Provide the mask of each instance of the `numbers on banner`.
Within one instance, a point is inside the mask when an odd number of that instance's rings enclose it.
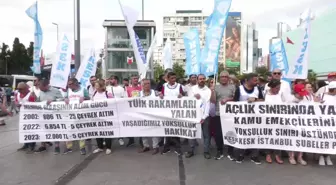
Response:
[[[45,124],[45,129],[52,129],[50,130],[55,129],[61,129],[60,125],[58,124]]]
[[[39,116],[36,114],[24,114],[23,117],[24,120],[28,120],[39,119]]]
[[[37,134],[33,134],[35,135],[24,135],[24,140],[27,141],[34,140],[35,141],[40,139],[40,136]]]
[[[53,120],[54,118],[53,114],[43,114],[43,119],[46,120]]]
[[[69,119],[76,119],[76,115],[74,114],[69,114],[70,118],[69,116]]]
[[[63,139],[68,139],[68,138],[67,134],[46,134],[45,137],[46,135],[46,139],[50,140]]]
[[[24,124],[23,126],[23,130],[35,130],[40,129],[40,125],[38,124]]]
[[[72,134],[73,139],[76,139],[77,138],[76,134]]]

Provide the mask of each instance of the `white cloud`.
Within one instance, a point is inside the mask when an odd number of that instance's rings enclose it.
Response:
[[[271,37],[276,36],[276,26],[278,21],[286,22],[294,28],[298,22],[299,16],[306,8],[310,7],[319,14],[329,7],[336,5],[335,0],[254,0],[233,0],[231,11],[241,11],[244,19],[248,22],[255,22],[259,33],[259,47],[263,47],[264,53],[268,50],[268,41]],[[81,36],[82,50],[87,49],[93,46],[97,49],[103,48],[105,36],[102,24],[105,19],[122,19],[120,8],[117,0],[81,0]],[[39,17],[44,33],[44,38],[43,47],[45,53],[49,53],[54,52],[57,44],[56,37],[56,26],[52,25],[52,22],[59,24],[59,33],[64,32],[73,37],[74,5],[73,0],[39,0]],[[19,37],[22,42],[27,45],[33,40],[34,26],[33,21],[24,12],[35,0],[0,0],[0,15],[2,18],[0,22],[1,27],[0,42],[4,42],[11,45],[15,37]],[[162,16],[173,14],[178,9],[202,9],[205,15],[210,14],[214,5],[212,0],[145,0],[145,19],[153,20],[157,23],[157,28],[159,39],[162,35]],[[122,0],[123,3],[137,9],[140,14],[139,19],[141,19],[141,0]]]

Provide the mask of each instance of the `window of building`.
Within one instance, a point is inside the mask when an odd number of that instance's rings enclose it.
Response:
[[[107,65],[108,69],[137,69],[136,60],[134,56],[134,52],[131,50],[129,51],[108,51],[107,61]],[[133,57],[133,62],[132,64],[128,64],[127,62],[127,58],[129,57]],[[145,51],[145,56],[147,53],[147,51]],[[151,67],[151,65],[148,66]]]

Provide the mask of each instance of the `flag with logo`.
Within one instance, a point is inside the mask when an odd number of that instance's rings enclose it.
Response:
[[[95,76],[97,68],[97,62],[95,54],[95,51],[92,47],[86,54],[86,55],[82,61],[80,66],[77,72],[76,77],[76,78],[80,83],[83,88],[86,88],[90,83],[90,78],[91,76]]]
[[[188,76],[193,74],[196,75],[200,74],[200,49],[200,43],[198,30],[194,28],[194,29],[189,30],[188,32],[184,34],[184,42],[186,53],[186,75],[188,75]]]
[[[71,52],[72,46],[71,41],[68,36],[64,34],[59,41],[58,44],[56,53],[55,60],[52,65],[51,73],[50,78],[50,85],[56,87],[62,88],[66,88],[68,80],[69,75],[71,71],[71,60],[72,56]]]
[[[270,49],[270,70],[272,71],[276,69],[278,69],[282,71],[283,76],[281,77],[286,78],[287,78],[286,74],[287,74],[289,69],[288,64],[287,56],[286,53],[282,39],[274,39]]]
[[[32,19],[33,19],[35,24],[34,41],[34,47],[33,62],[33,66],[31,66],[31,68],[34,74],[41,74],[40,54],[40,53],[42,45],[43,37],[42,29],[38,19],[38,5],[37,1],[26,10],[26,14]]]
[[[137,69],[140,77],[143,73],[146,73],[146,58],[140,39],[136,33],[135,32],[133,28],[135,25],[137,21],[139,13],[135,10],[127,6],[121,4],[120,0],[119,1],[120,7],[124,17],[127,29],[129,34],[133,49],[135,58],[136,59]]]
[[[310,41],[311,33],[311,22],[312,22],[311,18],[312,14],[310,8],[300,15],[302,20],[303,20],[302,24],[296,29],[292,31],[283,34],[282,38],[286,52],[288,60],[288,65],[289,69],[286,75],[287,78],[292,79],[307,79],[309,66],[308,67],[309,59],[309,49],[311,45]]]
[[[153,39],[149,48],[146,56],[145,71],[140,77],[140,79],[144,79],[146,76],[147,70],[148,72],[148,68],[150,61],[150,60],[152,56],[153,52],[156,47],[157,41],[157,34],[155,34]]]
[[[215,0],[215,6],[213,12],[210,16],[205,22],[208,26],[205,37],[205,45],[202,50],[200,59],[201,63],[201,73],[207,76],[211,76],[217,74],[218,64],[218,57],[224,31],[228,15],[231,5],[232,0]]]

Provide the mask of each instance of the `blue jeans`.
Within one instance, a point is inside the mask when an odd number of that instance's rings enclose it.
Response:
[[[202,132],[204,144],[204,152],[207,152],[208,154],[209,151],[211,139],[211,137],[209,125],[209,118],[206,118],[202,124]],[[190,143],[190,147],[192,151],[194,150],[197,145],[196,139],[191,139],[189,143]]]

